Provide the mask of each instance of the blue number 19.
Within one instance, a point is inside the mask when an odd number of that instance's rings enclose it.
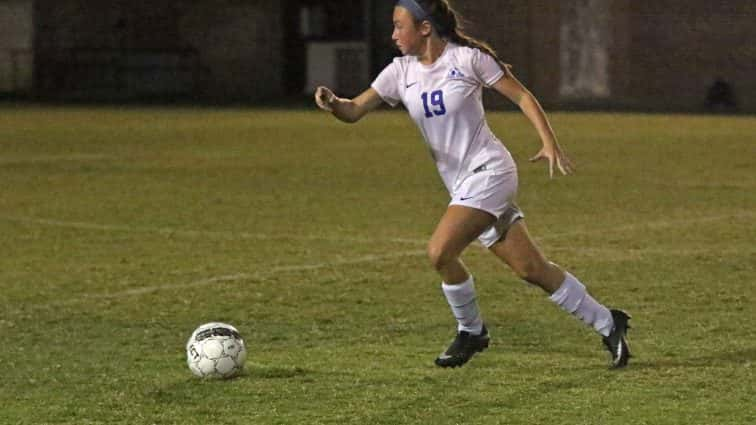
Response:
[[[446,114],[446,110],[443,99],[443,93],[441,90],[437,90],[430,93],[430,104],[438,108],[431,111],[430,107],[428,103],[428,93],[424,91],[421,95],[425,112],[425,116],[428,118],[432,118],[434,115],[439,116]]]

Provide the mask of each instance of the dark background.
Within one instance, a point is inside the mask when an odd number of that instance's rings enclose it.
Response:
[[[351,96],[360,92],[397,53],[390,41],[393,1],[367,0],[100,0],[0,0],[0,68],[0,90],[5,96],[54,101],[150,101],[212,103],[240,102],[263,105],[302,101],[312,89],[307,82],[331,85],[340,95]],[[513,64],[516,75],[549,107],[641,110],[755,112],[756,103],[756,3],[751,0],[712,1],[548,0],[459,0],[452,3],[466,16],[468,32],[491,43],[505,61]],[[308,49],[315,45],[333,50],[333,57],[320,55],[308,59]],[[565,78],[597,86],[575,90],[565,89]],[[491,100],[488,106],[505,106],[504,100]],[[312,73],[313,66],[320,67],[321,74]]]

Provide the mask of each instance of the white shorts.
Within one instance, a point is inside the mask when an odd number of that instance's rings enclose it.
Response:
[[[487,248],[499,241],[506,233],[510,226],[519,219],[524,218],[524,214],[520,211],[515,202],[518,185],[517,171],[514,169],[510,171],[485,170],[472,174],[464,179],[453,194],[449,205],[459,205],[482,210],[496,217],[497,221],[479,235],[478,240]]]

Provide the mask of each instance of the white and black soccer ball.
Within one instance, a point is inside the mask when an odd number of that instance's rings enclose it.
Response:
[[[193,332],[186,345],[187,363],[193,374],[202,378],[214,378],[227,379],[238,375],[243,369],[247,354],[244,342],[236,328],[228,324],[217,322],[202,324]]]

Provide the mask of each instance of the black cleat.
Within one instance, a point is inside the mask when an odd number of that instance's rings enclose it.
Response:
[[[462,331],[458,332],[456,337],[452,343],[435,361],[436,366],[447,368],[448,367],[454,368],[461,366],[470,360],[475,353],[484,351],[489,346],[490,338],[487,330],[484,324],[481,334],[477,335],[473,335],[466,331]]]
[[[629,358],[631,357],[630,350],[626,340],[627,330],[631,327],[627,324],[631,317],[625,311],[612,309],[611,312],[614,322],[614,326],[609,336],[602,339],[605,346],[612,356],[611,369],[616,369],[625,367],[628,363]]]

